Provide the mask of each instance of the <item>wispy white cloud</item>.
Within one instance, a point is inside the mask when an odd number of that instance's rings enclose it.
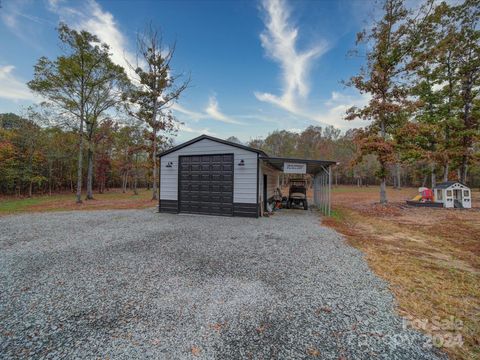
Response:
[[[2,7],[0,10],[0,21],[9,29],[12,34],[39,51],[44,51],[38,41],[38,25],[55,25],[51,21],[28,13],[27,6],[32,4],[28,1],[22,0],[2,2]]]
[[[0,98],[3,98],[16,101],[22,100],[26,100],[36,102],[40,101],[40,98],[36,96],[30,91],[25,82],[21,80],[14,76],[13,72],[15,68],[13,65],[8,65],[4,66],[0,66]]]
[[[181,105],[177,103],[173,103],[175,104],[172,104],[171,109],[174,111],[182,114],[189,118],[189,120],[198,121],[198,120],[207,119],[208,115],[204,113],[199,112],[190,110]]]
[[[211,131],[207,128],[201,128],[199,129],[193,128],[185,124],[179,124],[178,129],[181,131],[193,134],[201,135],[204,134],[212,136],[217,136],[216,133],[215,133]]]
[[[370,99],[369,94],[357,95],[348,95],[334,91],[329,99],[324,102],[323,111],[315,112],[308,112],[303,114],[308,118],[321,123],[329,125],[332,125],[341,129],[347,129],[355,127],[365,126],[366,122],[362,120],[345,121],[346,110],[353,106],[361,107],[366,105]]]
[[[49,0],[49,10],[57,14],[61,20],[74,28],[78,30],[86,30],[97,36],[102,42],[107,43],[110,47],[112,61],[119,65],[123,66],[131,79],[136,79],[136,75],[131,66],[135,67],[137,64],[137,58],[134,51],[131,50],[127,38],[120,28],[112,13],[105,10],[94,0],[90,0],[80,3],[74,3],[76,6],[71,6],[60,0]]]
[[[263,0],[262,7],[264,12],[266,29],[260,35],[261,43],[267,55],[279,64],[282,72],[282,88],[283,92],[280,96],[269,93],[254,92],[258,100],[270,103],[282,108],[293,113],[297,112],[299,109],[298,101],[306,98],[309,92],[309,81],[308,76],[313,60],[326,52],[327,48],[326,42],[318,43],[303,51],[297,50],[298,28],[293,25],[290,20],[290,11],[284,0]]]
[[[172,105],[172,110],[185,116],[190,120],[196,122],[200,120],[213,120],[221,122],[228,124],[237,125],[244,125],[244,123],[237,120],[234,117],[227,115],[221,111],[217,100],[215,96],[210,96],[208,103],[205,108],[201,111],[196,111],[188,109],[181,105],[176,103]]]
[[[225,123],[232,124],[239,124],[241,125],[242,123],[234,119],[233,118],[222,113],[219,107],[218,102],[215,96],[210,96],[208,105],[205,110],[206,114],[208,114],[211,118]]]
[[[360,95],[349,95],[339,92],[332,92],[330,98],[322,103],[316,102],[316,106],[310,106],[308,97],[310,89],[310,71],[314,62],[329,49],[326,41],[320,41],[303,50],[298,50],[299,28],[292,23],[290,10],[285,0],[263,0],[262,7],[265,18],[265,29],[260,35],[261,43],[268,57],[272,59],[280,65],[282,79],[282,93],[278,95],[258,92],[254,93],[258,100],[269,103],[289,113],[297,123],[294,129],[299,130],[298,123],[313,122],[325,125],[332,125],[344,129],[365,125],[360,121],[346,122],[345,117],[346,110],[352,106],[362,106],[368,101],[368,97]]]

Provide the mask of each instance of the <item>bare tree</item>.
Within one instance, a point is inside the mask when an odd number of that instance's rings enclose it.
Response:
[[[179,98],[181,94],[188,86],[191,77],[185,78],[184,74],[174,74],[171,67],[171,63],[175,52],[175,43],[171,46],[165,46],[161,32],[151,25],[137,38],[137,55],[139,59],[135,72],[138,76],[139,82],[133,90],[125,94],[128,113],[143,122],[148,127],[148,136],[151,142],[151,150],[153,166],[153,180],[152,199],[157,200],[157,151],[159,143],[177,130],[176,121],[173,115],[168,109]]]

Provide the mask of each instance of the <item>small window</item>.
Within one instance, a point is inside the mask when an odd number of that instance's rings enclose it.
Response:
[[[466,197],[470,197],[470,191],[468,190],[464,190],[463,192],[463,196]]]
[[[448,197],[452,197],[452,190],[447,190],[446,195]]]

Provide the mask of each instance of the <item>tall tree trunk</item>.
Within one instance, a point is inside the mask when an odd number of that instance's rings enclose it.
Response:
[[[33,190],[32,192],[33,186],[33,182],[31,181],[30,180],[29,187],[28,197],[31,198],[32,196]]]
[[[157,149],[157,133],[156,129],[154,129],[153,134],[154,135],[153,140],[153,152],[152,150],[153,158],[153,175],[152,194],[152,200],[157,200]]]
[[[436,187],[436,172],[435,165],[433,162],[431,165],[431,187],[432,189]]]
[[[444,182],[448,181],[449,175],[449,162],[447,161],[444,166],[443,179]]]
[[[401,189],[401,168],[400,163],[397,162],[395,165],[395,171],[396,185],[396,189]]]
[[[77,174],[77,182],[76,199],[76,203],[78,204],[82,203],[81,195],[82,185],[82,178],[83,156],[83,149],[84,145],[83,128],[84,124],[83,115],[83,110],[82,112],[80,121],[79,136],[79,151],[78,155]]]
[[[93,151],[90,144],[88,149],[87,158],[87,191],[86,200],[90,200],[94,199],[93,194]]]
[[[127,170],[123,175],[122,182],[122,193],[126,193],[127,182],[128,172]]]
[[[468,165],[467,161],[466,156],[462,159],[462,163],[461,165],[459,178],[461,183],[466,184],[467,182],[467,177]]]
[[[462,97],[464,102],[463,109],[463,117],[464,127],[467,132],[474,130],[474,125],[471,119],[471,112],[473,99],[472,92],[473,83],[472,74],[470,73],[463,85],[462,93]],[[460,168],[460,174],[459,178],[460,182],[465,184],[467,179],[467,170],[469,161],[471,157],[470,150],[473,144],[473,137],[469,134],[464,134],[462,140],[463,153]]]
[[[133,189],[134,195],[138,195],[137,186],[137,171],[135,168],[134,172],[133,177],[134,175],[133,185]]]
[[[52,194],[52,163],[53,162],[49,161],[49,171],[48,186],[49,196],[53,195]]]
[[[382,177],[381,179],[380,188],[380,202],[381,204],[385,204],[387,203],[386,188],[386,177]]]
[[[386,164],[382,162],[381,161],[380,167],[381,165],[381,170],[382,176],[381,174],[380,191],[380,204],[386,204],[388,200],[387,201],[386,188]],[[383,140],[385,141],[386,140],[386,136],[385,123],[383,119],[381,122],[381,135]]]

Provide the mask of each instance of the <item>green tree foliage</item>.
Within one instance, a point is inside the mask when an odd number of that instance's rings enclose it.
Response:
[[[448,180],[452,165],[459,170],[459,181],[467,182],[467,168],[478,162],[479,118],[478,112],[479,98],[480,58],[479,47],[480,33],[478,26],[480,15],[480,2],[476,0],[468,0],[460,5],[451,6],[441,2],[426,19],[426,25],[423,30],[421,39],[412,53],[411,61],[406,65],[410,76],[410,95],[417,100],[417,106],[409,123],[399,130],[398,142],[405,160],[410,162],[422,161],[429,164],[433,187],[439,163],[443,169],[443,180]]]
[[[362,108],[352,107],[347,112],[347,121],[359,118],[371,121],[370,125],[356,134],[356,140],[359,145],[360,155],[359,159],[368,154],[376,155],[380,165],[377,175],[381,181],[380,190],[380,203],[385,204],[387,200],[386,191],[386,183],[389,163],[397,161],[395,149],[395,138],[396,132],[407,120],[415,104],[410,101],[408,87],[403,79],[406,69],[405,65],[419,41],[428,13],[432,6],[430,0],[415,16],[405,7],[404,0],[385,0],[383,4],[383,15],[381,19],[374,21],[373,25],[369,30],[359,33],[357,37],[357,45],[364,43],[367,47],[367,64],[358,75],[351,77],[349,84],[363,93],[369,94],[371,98],[368,104]]]
[[[27,84],[35,92],[39,94],[52,104],[74,117],[78,124],[78,134],[79,138],[77,176],[77,191],[76,196],[77,202],[81,202],[84,136],[84,126],[87,125],[87,130],[92,133],[95,124],[101,114],[115,104],[118,99],[115,88],[126,79],[123,68],[113,64],[110,58],[108,45],[100,42],[98,38],[86,31],[78,31],[71,29],[66,24],[60,24],[58,31],[64,53],[52,61],[45,57],[40,58],[34,68],[34,79]]]

